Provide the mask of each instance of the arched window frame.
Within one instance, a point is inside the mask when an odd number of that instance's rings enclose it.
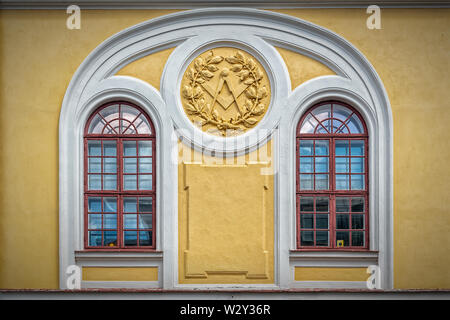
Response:
[[[101,105],[93,111],[86,122],[84,130],[84,230],[84,249],[96,251],[127,250],[154,250],[156,247],[156,186],[156,131],[150,116],[138,105],[125,101],[118,100]],[[138,203],[143,197],[152,199],[152,206],[151,213],[152,217],[151,238],[151,245],[140,245],[139,240],[140,229],[139,224],[139,218],[140,214],[136,208],[136,230],[126,232],[136,232],[138,236],[136,240],[136,245],[126,245],[124,238],[124,198],[136,198],[137,202],[136,206],[139,207]],[[123,187],[124,182],[123,177],[127,175],[123,169],[125,156],[122,143],[126,141],[136,141],[136,190],[125,190]],[[89,218],[88,199],[91,197],[99,197],[101,200],[101,232],[102,245],[98,246],[89,244],[89,232],[92,231],[89,227]],[[104,171],[104,160],[103,147],[104,141],[115,141],[116,151],[115,156],[111,157],[116,159],[116,172],[111,172],[110,175],[116,175],[116,190],[105,190],[103,181]],[[100,163],[101,189],[90,189],[88,181],[89,171],[89,158],[88,145],[89,141],[100,141],[101,145]],[[105,214],[103,199],[109,197],[116,197],[116,212],[117,217],[115,230],[109,230],[109,232],[116,232],[116,244],[111,246],[105,245],[104,240],[104,225],[103,221]],[[152,180],[150,190],[139,190],[139,159],[144,158],[151,158],[152,162],[152,168],[151,172]],[[118,118],[113,118],[107,121],[101,114],[101,111],[114,105],[118,105]],[[93,120],[98,114],[105,123],[101,133],[93,133],[89,132]],[[151,151],[150,156],[141,157],[139,154],[139,141],[151,141]],[[139,132],[135,125],[135,121],[142,117],[146,119],[150,133],[146,134],[138,133]],[[129,107],[139,112],[132,121],[121,117],[123,105]],[[123,129],[119,128],[119,133],[110,124],[118,119],[121,128],[124,120]],[[109,132],[105,134],[105,128],[110,128]]]
[[[328,251],[332,250],[347,251],[368,251],[370,246],[369,209],[369,139],[367,127],[362,116],[355,108],[348,104],[340,101],[331,100],[318,103],[309,108],[301,117],[297,125],[296,137],[296,248],[303,251]],[[336,176],[341,174],[337,173],[335,163],[337,158],[335,152],[335,145],[338,140],[349,141],[348,154],[341,158],[348,158],[348,189],[338,189],[336,185]],[[355,174],[364,177],[364,188],[355,190],[351,188],[352,174],[351,165],[352,161],[351,144],[352,140],[364,141],[363,164],[362,174]],[[318,156],[322,158],[328,158],[328,170],[320,173],[327,176],[328,189],[316,189],[317,166],[315,164],[317,158],[315,144],[316,140],[328,141],[328,148],[326,156]],[[302,173],[300,169],[301,159],[312,158],[312,173],[307,175],[312,176],[312,189],[301,189],[300,184]],[[348,198],[349,209],[341,215],[348,215],[348,227],[344,229],[337,229],[337,217],[336,200],[338,198]],[[363,228],[353,229],[352,222],[351,201],[356,198],[364,198],[363,211],[356,214],[363,216]],[[316,210],[317,198],[327,198],[328,198],[327,222],[329,228],[317,228],[317,215],[325,215]],[[302,140],[313,140],[313,152],[311,156],[300,156],[300,145]],[[302,133],[301,130],[305,120],[310,114],[317,123],[313,133]],[[315,118],[313,111],[329,104],[331,118],[319,119]],[[354,114],[358,118],[362,128],[362,133],[352,133],[347,125]],[[351,112],[344,121],[333,117],[333,108],[338,105]],[[313,198],[313,208],[305,213],[301,212],[301,199]],[[319,245],[316,237],[317,232],[328,233],[328,245]],[[347,233],[349,238],[341,248],[337,246],[337,232]],[[352,234],[362,232],[364,240],[363,245],[353,246]],[[313,245],[306,245],[302,240],[302,231],[313,233]],[[340,124],[336,131],[324,126],[325,121],[337,120]],[[312,216],[312,228],[303,226],[301,216]],[[326,132],[318,132],[318,127]],[[348,133],[342,132],[345,127]],[[361,158],[360,155],[354,158]]]

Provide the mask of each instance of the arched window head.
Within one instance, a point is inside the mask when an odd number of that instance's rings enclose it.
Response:
[[[368,139],[366,127],[361,116],[352,106],[339,102],[331,101],[321,103],[314,106],[302,117],[299,123],[297,133],[297,183],[296,187],[297,199],[297,248],[307,250],[343,250],[368,249],[369,232],[368,223],[369,219],[368,212]]]
[[[155,174],[156,170],[155,155],[155,137],[152,122],[146,113],[139,107],[127,102],[112,102],[99,107],[90,117],[86,125],[84,138],[85,180],[84,186],[85,208],[85,249],[155,249],[155,189],[156,185]]]

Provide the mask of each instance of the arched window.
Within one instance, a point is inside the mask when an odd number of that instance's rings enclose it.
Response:
[[[327,250],[360,250],[369,249],[368,220],[368,135],[364,121],[359,113],[349,105],[339,102],[332,101],[321,103],[314,106],[301,118],[297,131],[297,183],[296,187],[297,199],[297,245],[298,249]]]
[[[142,109],[128,102],[120,101],[106,104],[100,107],[91,115],[86,124],[84,138],[84,211],[85,249],[155,249],[155,160],[155,130],[149,117]]]

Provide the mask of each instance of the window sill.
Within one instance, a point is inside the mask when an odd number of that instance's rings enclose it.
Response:
[[[291,264],[295,266],[327,267],[366,267],[370,265],[378,265],[378,251],[354,250],[316,251],[295,250],[291,250],[289,255]]]
[[[90,250],[85,250],[81,251],[75,251],[75,260],[77,263],[90,262],[117,262],[124,261],[122,262],[151,261],[162,261],[163,257],[163,252],[155,250]]]

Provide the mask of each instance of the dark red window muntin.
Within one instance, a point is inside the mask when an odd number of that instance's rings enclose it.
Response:
[[[297,249],[306,251],[311,250],[315,251],[326,250],[352,251],[369,250],[369,207],[368,198],[369,193],[368,140],[367,128],[363,119],[357,110],[348,104],[337,101],[325,101],[312,107],[303,115],[298,124],[297,131],[296,156],[296,211]],[[331,115],[334,106],[344,107],[350,111],[347,121],[355,115],[360,121],[362,132],[354,133],[342,133],[342,129],[346,124],[342,119],[338,130],[324,126],[324,122],[332,123],[333,117],[319,119],[315,118],[316,126],[313,133],[299,133],[305,119],[315,117],[311,114],[315,109],[326,105],[331,106]],[[364,228],[352,229],[352,212],[346,213],[350,224],[348,229],[337,229],[340,223],[337,218],[341,220],[344,213],[336,212],[336,198],[364,198],[364,211],[355,213],[356,220],[364,220]],[[316,229],[316,211],[308,212],[300,212],[301,197],[310,198],[328,197],[329,203],[328,229]],[[314,141],[313,152],[317,151],[315,145],[316,141],[328,141],[328,156],[321,155],[317,157],[328,158],[328,171],[316,172],[316,155],[300,155],[300,144],[302,140]],[[310,158],[312,163],[311,172],[304,174],[313,176],[312,189],[300,189],[300,166],[302,159]],[[328,174],[328,189],[315,190],[316,184],[316,175]],[[342,141],[349,141],[349,154],[344,156],[336,155],[335,145]],[[364,141],[364,148],[363,155],[351,155],[351,141]],[[336,185],[336,178],[340,175],[348,175],[349,186],[347,190],[337,190]],[[348,158],[348,172],[340,173],[336,171],[336,160]],[[351,190],[351,176],[364,179],[362,190]],[[328,246],[317,242],[316,231],[323,232],[328,230]],[[337,247],[337,236],[342,236],[346,231],[350,240],[345,247]],[[361,172],[352,172],[351,166],[352,158],[362,158],[358,162],[362,164]],[[306,230],[310,237],[313,231],[313,245],[302,245],[302,234]],[[302,226],[302,217],[309,214],[313,216],[307,227]],[[364,241],[363,245],[354,246],[351,242],[359,243],[362,235]],[[317,133],[319,126],[329,132]],[[360,227],[357,223],[353,223],[353,227]],[[322,215],[323,211],[318,213]]]
[[[85,249],[104,250],[154,250],[156,246],[156,220],[156,155],[155,132],[153,124],[150,118],[143,109],[136,105],[126,101],[115,101],[101,106],[93,112],[86,123],[84,134],[84,206],[85,210],[84,219],[84,241]],[[151,199],[152,207],[151,212],[135,212],[138,225],[140,222],[140,215],[151,215],[151,219],[145,219],[151,222],[151,228],[142,229],[138,226],[134,229],[124,229],[124,214],[133,214],[124,212],[124,200],[128,198],[146,198]],[[92,119],[104,109],[118,104],[119,117],[115,120],[124,121],[123,133],[111,130],[107,133],[88,133]],[[104,216],[113,214],[103,211],[103,200],[101,206],[101,212],[88,212],[89,198],[116,198],[116,230],[104,228]],[[136,128],[132,131],[127,129],[132,126],[134,121],[120,117],[123,106],[137,110],[136,119],[144,117],[149,128],[149,133],[139,134]],[[124,190],[124,176],[136,176],[136,189],[130,190]],[[100,155],[89,156],[88,146],[91,141],[100,141]],[[101,214],[101,228],[92,229],[89,225],[89,217],[94,214]],[[124,143],[136,142],[136,154],[132,156],[124,156]],[[89,245],[89,236],[92,231],[101,232],[101,245]],[[132,158],[136,160],[135,173],[125,173],[124,160]],[[112,189],[104,189],[104,176],[116,176],[116,187]],[[131,246],[126,244],[124,232],[137,232],[137,243]],[[89,176],[100,175],[100,189],[89,189]],[[116,149],[114,156],[104,154],[104,144],[115,141]],[[116,172],[105,172],[105,159],[115,159]],[[117,238],[115,244],[105,243],[105,232],[112,232],[117,231]],[[90,158],[101,158],[99,168],[94,172],[90,172],[89,162]],[[150,185],[144,190],[139,189],[139,178],[151,176]],[[139,143],[151,144],[150,154],[144,155],[139,154]],[[147,238],[151,239],[151,245],[141,245],[140,232],[149,232]],[[139,164],[140,160],[147,160],[147,172],[140,172]],[[106,121],[105,127],[114,120]]]

